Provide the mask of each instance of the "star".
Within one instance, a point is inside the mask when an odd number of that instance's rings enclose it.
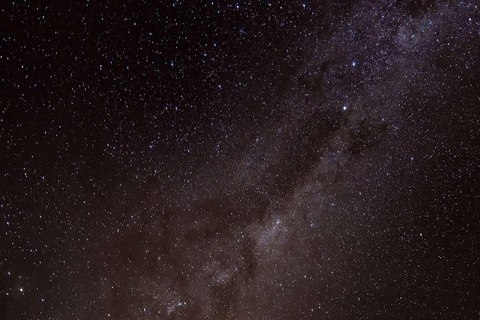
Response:
[[[3,297],[1,319],[104,319],[154,318],[163,319],[309,319],[400,318],[475,318],[478,297],[472,294],[480,284],[477,249],[480,163],[477,144],[480,139],[479,63],[478,7],[467,1],[348,1],[277,2],[266,0],[239,2],[210,1],[204,6],[176,0],[165,5],[147,6],[127,1],[117,5],[103,1],[44,6],[41,2],[7,2],[2,24],[2,85],[0,121],[1,148],[0,243]]]

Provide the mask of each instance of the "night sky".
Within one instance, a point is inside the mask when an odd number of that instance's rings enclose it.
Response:
[[[0,19],[0,319],[433,319],[480,319],[480,17],[478,1],[216,1],[173,1],[154,4],[146,1],[11,1],[1,3]]]

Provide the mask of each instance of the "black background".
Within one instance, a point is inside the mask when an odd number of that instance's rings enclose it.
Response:
[[[1,9],[1,81],[0,318],[5,319],[412,319],[476,319],[480,314],[479,286],[479,151],[480,108],[478,60],[480,27],[478,3],[466,1],[285,2],[261,1],[158,2],[102,1],[71,3],[8,1]]]

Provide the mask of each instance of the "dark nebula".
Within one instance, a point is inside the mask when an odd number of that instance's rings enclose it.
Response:
[[[8,319],[480,319],[480,15],[477,1],[247,1],[171,2],[110,1],[54,2],[15,0],[3,3],[0,15],[0,144],[0,319]]]

